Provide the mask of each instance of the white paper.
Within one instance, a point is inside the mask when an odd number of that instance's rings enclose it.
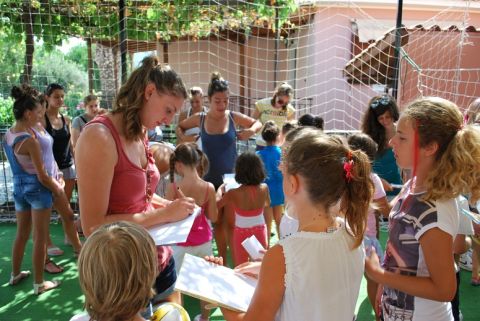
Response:
[[[233,174],[224,174],[223,177],[223,181],[225,185],[225,192],[227,192],[232,189],[238,188],[240,185],[235,179],[235,174],[231,173]]]
[[[187,295],[237,311],[246,312],[252,298],[258,280],[256,280],[236,272],[229,268],[211,263],[201,258],[186,254],[176,282],[175,289]]]
[[[196,207],[193,213],[183,220],[171,223],[164,224],[155,226],[148,229],[149,233],[154,240],[156,245],[167,245],[171,244],[182,243],[186,241],[193,225],[195,219],[197,215],[199,215],[201,211],[201,207]]]
[[[265,250],[262,245],[255,236],[256,235],[252,235],[252,236],[246,239],[241,243],[249,255],[253,260],[259,260],[263,257],[264,253],[259,251],[264,250]]]
[[[480,214],[475,213],[470,211],[463,208],[461,208],[461,211],[465,216],[476,224],[480,224]]]

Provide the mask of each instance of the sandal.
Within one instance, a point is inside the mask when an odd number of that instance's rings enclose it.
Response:
[[[38,284],[34,283],[33,285],[34,293],[35,295],[39,295],[50,290],[57,288],[62,283],[59,281],[43,281],[43,282]]]
[[[61,273],[64,271],[63,267],[62,267],[58,265],[54,262],[51,260],[49,259],[45,262],[44,271],[51,274],[56,274]]]
[[[12,272],[9,282],[9,285],[13,286],[18,284],[19,283],[23,280],[27,278],[31,273],[30,271],[21,271],[18,275],[14,276]]]
[[[47,252],[48,256],[60,256],[64,254],[64,251],[62,250],[58,247],[54,245],[52,246],[47,248]]]

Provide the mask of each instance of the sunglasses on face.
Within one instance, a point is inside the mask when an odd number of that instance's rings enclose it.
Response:
[[[370,107],[370,108],[374,109],[380,106],[380,105],[384,106],[388,106],[391,102],[390,98],[386,95],[385,95],[380,98],[378,98],[371,102]]]
[[[284,107],[289,103],[281,99],[278,99],[277,102],[277,104],[283,107]]]

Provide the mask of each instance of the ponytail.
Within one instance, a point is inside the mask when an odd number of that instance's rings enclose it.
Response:
[[[430,201],[454,198],[461,194],[470,194],[472,201],[476,202],[480,197],[480,131],[473,126],[463,124],[463,116],[456,105],[448,100],[437,97],[426,97],[415,101],[408,106],[402,114],[402,118],[407,117],[412,123],[419,139],[417,148],[434,144],[438,146],[435,156],[435,164],[429,172],[425,183],[426,191],[423,199]]]
[[[341,209],[345,216],[346,225],[350,228],[346,230],[355,238],[355,247],[357,247],[362,243],[366,226],[366,221],[370,204],[374,191],[374,186],[370,177],[371,167],[368,156],[361,151],[349,151],[345,160],[344,166],[345,178],[347,182],[345,191],[341,203]]]
[[[340,201],[340,211],[344,214],[348,233],[354,237],[354,246],[358,247],[362,242],[367,218],[368,210],[373,194],[373,184],[370,178],[371,167],[368,157],[362,151],[351,151],[337,138],[323,134],[320,130],[311,128],[304,128],[288,146],[284,160],[284,165],[287,173],[301,175],[304,179],[306,192],[312,203],[324,208],[326,212]],[[292,136],[295,132],[291,131],[287,137]]]
[[[467,125],[457,131],[452,140],[448,145],[428,177],[426,183],[427,192],[425,196],[427,200],[447,199],[454,198],[461,194],[470,194],[473,203],[480,199],[480,130],[471,125]]]
[[[192,167],[196,169],[199,176],[203,177],[208,170],[209,164],[207,157],[198,147],[195,143],[182,143],[177,146],[175,150],[170,157],[170,180],[173,184],[174,181],[175,163],[179,162],[186,166]]]
[[[196,150],[198,154],[200,159],[198,165],[197,164],[197,169],[198,175],[202,178],[205,176],[209,169],[209,162],[208,158],[202,150],[197,146]]]

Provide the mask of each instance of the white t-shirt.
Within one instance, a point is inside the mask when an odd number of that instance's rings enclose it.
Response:
[[[369,237],[376,238],[376,223],[375,210],[371,207],[369,207],[367,221],[367,225],[365,235]],[[377,200],[386,196],[385,189],[384,191],[383,185],[380,178],[377,174],[373,173],[371,173],[370,177],[374,185],[374,191],[373,200]]]
[[[322,321],[352,321],[364,270],[364,252],[363,245],[352,250],[353,239],[347,232],[343,226],[332,233],[297,232],[278,242],[283,248],[286,266],[285,283],[285,292],[281,306],[276,316],[275,321],[309,320]]]
[[[265,98],[260,100],[255,103],[255,109],[260,113],[259,120],[263,124],[270,120],[274,121],[281,131],[281,129],[284,123],[291,117],[295,114],[295,110],[293,106],[289,103],[284,111],[282,108],[274,108],[271,104],[271,98]],[[266,143],[261,136],[261,134],[258,134],[256,140],[256,144],[260,146],[266,146]]]
[[[412,194],[407,186],[402,193],[390,214],[389,235],[383,265],[386,270],[404,275],[419,276],[430,276],[419,241],[422,235],[433,228],[438,228],[454,237],[457,233],[459,220],[457,204],[455,199],[444,201],[427,202],[421,199],[422,194]],[[385,286],[382,298],[382,303],[385,321],[403,320],[408,321],[453,321],[450,302],[440,302],[413,296],[398,290]]]
[[[468,211],[470,210],[469,206],[468,201],[464,196],[460,196],[456,198],[457,205],[459,210],[459,224],[458,233],[456,234],[469,235],[473,235],[474,233],[473,225],[471,220],[465,215],[461,213],[461,209],[467,210]]]

